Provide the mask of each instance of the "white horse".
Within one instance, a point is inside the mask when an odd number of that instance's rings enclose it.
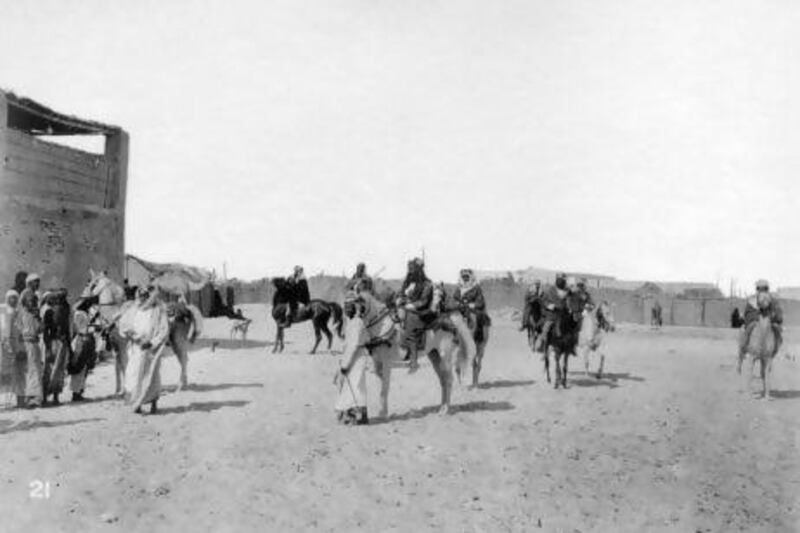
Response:
[[[605,359],[605,355],[600,349],[605,333],[609,331],[614,331],[614,321],[609,304],[605,300],[602,303],[589,309],[585,309],[583,313],[576,352],[576,355],[581,356],[584,361],[586,377],[589,373],[590,359],[591,355],[595,354],[599,356],[599,363],[597,372],[594,376],[598,379],[602,378]]]
[[[136,303],[125,300],[123,288],[103,273],[99,273],[90,269],[90,280],[83,292],[77,308],[87,308],[97,304],[101,316],[105,324],[104,333],[98,344],[114,354],[115,364],[115,395],[125,395],[125,377],[128,361],[127,338],[120,334],[119,321]],[[178,314],[170,317],[170,329],[168,345],[176,356],[181,367],[179,390],[188,387],[188,348],[202,332],[202,314],[195,306],[186,304],[189,314]]]
[[[749,338],[749,342],[745,346],[745,328],[741,329],[739,341],[739,356],[737,368],[738,373],[741,374],[742,363],[749,353],[751,359],[750,373],[745,378],[745,389],[748,389],[756,361],[760,361],[760,375],[762,383],[762,398],[768,401],[770,397],[770,380],[773,360],[779,348],[778,339],[767,310],[768,297],[760,293],[757,299],[760,315],[757,322],[750,326],[753,328]]]
[[[402,333],[402,324],[396,313],[366,291],[360,294],[361,301],[360,310],[350,321],[346,330],[344,360],[349,361],[357,351],[365,347],[361,339],[367,339],[366,346],[371,353],[376,373],[381,380],[381,389],[380,416],[384,418],[388,416],[388,398],[392,366],[402,364],[401,360],[400,337]],[[446,415],[449,411],[455,371],[462,375],[469,369],[475,356],[476,348],[470,331],[460,313],[453,313],[450,318],[458,333],[456,334],[438,329],[425,332],[425,343],[422,353],[428,356],[441,385],[441,402],[439,413]]]

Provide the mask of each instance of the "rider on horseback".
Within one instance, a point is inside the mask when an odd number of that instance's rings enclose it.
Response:
[[[747,349],[750,337],[759,317],[762,313],[770,319],[776,339],[775,351],[779,349],[782,342],[782,333],[783,313],[777,297],[769,292],[769,282],[763,279],[756,282],[756,294],[747,299],[744,316],[744,334],[740,349],[742,352]]]
[[[408,271],[396,303],[398,308],[405,310],[404,330],[401,345],[401,359],[409,361],[409,374],[417,371],[419,367],[417,359],[419,349],[424,339],[425,330],[437,319],[436,309],[432,309],[434,292],[433,284],[427,277],[424,271],[424,263],[419,257],[408,262]]]
[[[465,268],[460,271],[460,277],[458,285],[453,296],[458,305],[461,312],[470,328],[475,330],[478,337],[475,342],[482,342],[483,327],[490,325],[490,319],[486,311],[486,305],[483,292],[472,269]]]
[[[533,305],[537,300],[541,300],[543,293],[540,279],[535,279],[532,285],[527,288],[524,299],[524,304],[521,328],[520,326],[520,331],[524,331],[530,327],[529,323],[531,314],[533,311]]]
[[[581,303],[583,309],[594,307],[594,303],[590,294],[587,288],[587,279],[583,277],[578,280],[574,291]]]
[[[295,266],[292,275],[286,279],[290,292],[291,298],[289,302],[289,311],[286,317],[286,327],[290,326],[300,310],[301,310],[310,303],[310,295],[307,281],[305,277],[303,267],[301,266]]]
[[[544,353],[546,341],[550,330],[555,324],[556,330],[556,334],[560,336],[558,316],[565,307],[565,298],[568,293],[567,278],[565,273],[558,273],[555,281],[555,285],[550,285],[546,287],[542,295],[544,321],[541,334],[537,339],[535,350]]]

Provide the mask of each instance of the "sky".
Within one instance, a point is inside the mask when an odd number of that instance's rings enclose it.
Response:
[[[154,261],[176,261],[207,267],[245,280],[286,273],[297,263],[311,273],[349,274],[360,260],[387,276],[400,276],[408,259],[425,251],[429,276],[452,282],[460,268],[514,269],[532,266],[609,274],[624,279],[718,281],[726,291],[732,278],[746,290],[756,278],[766,277],[775,285],[800,285],[800,226],[795,221],[800,193],[800,98],[800,73],[800,4],[792,1],[501,1],[244,1],[0,0],[0,86],[76,116],[122,125],[131,135],[126,227],[126,251]]]

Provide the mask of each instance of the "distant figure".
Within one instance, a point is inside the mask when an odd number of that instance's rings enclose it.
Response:
[[[540,302],[543,294],[542,287],[542,283],[540,279],[535,279],[532,286],[527,289],[524,297],[524,301],[522,319],[520,330],[521,331],[535,327],[530,324],[530,318],[533,311],[534,304]]]
[[[744,316],[745,328],[740,344],[740,357],[741,359],[749,343],[752,332],[761,315],[766,316],[769,320],[775,336],[776,345],[775,350],[776,353],[782,343],[782,334],[783,312],[778,300],[777,296],[769,292],[769,285],[767,281],[762,279],[756,283],[756,294],[747,299]]]
[[[653,305],[651,312],[651,327],[656,328],[660,328],[663,324],[663,320],[662,316],[663,312],[660,302],[656,300]]]
[[[730,318],[731,324],[731,328],[736,329],[741,328],[744,324],[744,320],[737,306],[733,311]]]

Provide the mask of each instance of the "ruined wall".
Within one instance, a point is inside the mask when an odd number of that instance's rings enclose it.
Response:
[[[121,281],[124,264],[125,193],[127,176],[128,134],[120,130],[106,136],[105,155],[92,154],[43,141],[27,134],[7,128],[7,106],[4,95],[0,91],[0,287],[9,288],[17,271],[37,272],[42,275],[42,287],[67,287],[74,296],[85,285],[88,267],[108,270],[112,277]]]

